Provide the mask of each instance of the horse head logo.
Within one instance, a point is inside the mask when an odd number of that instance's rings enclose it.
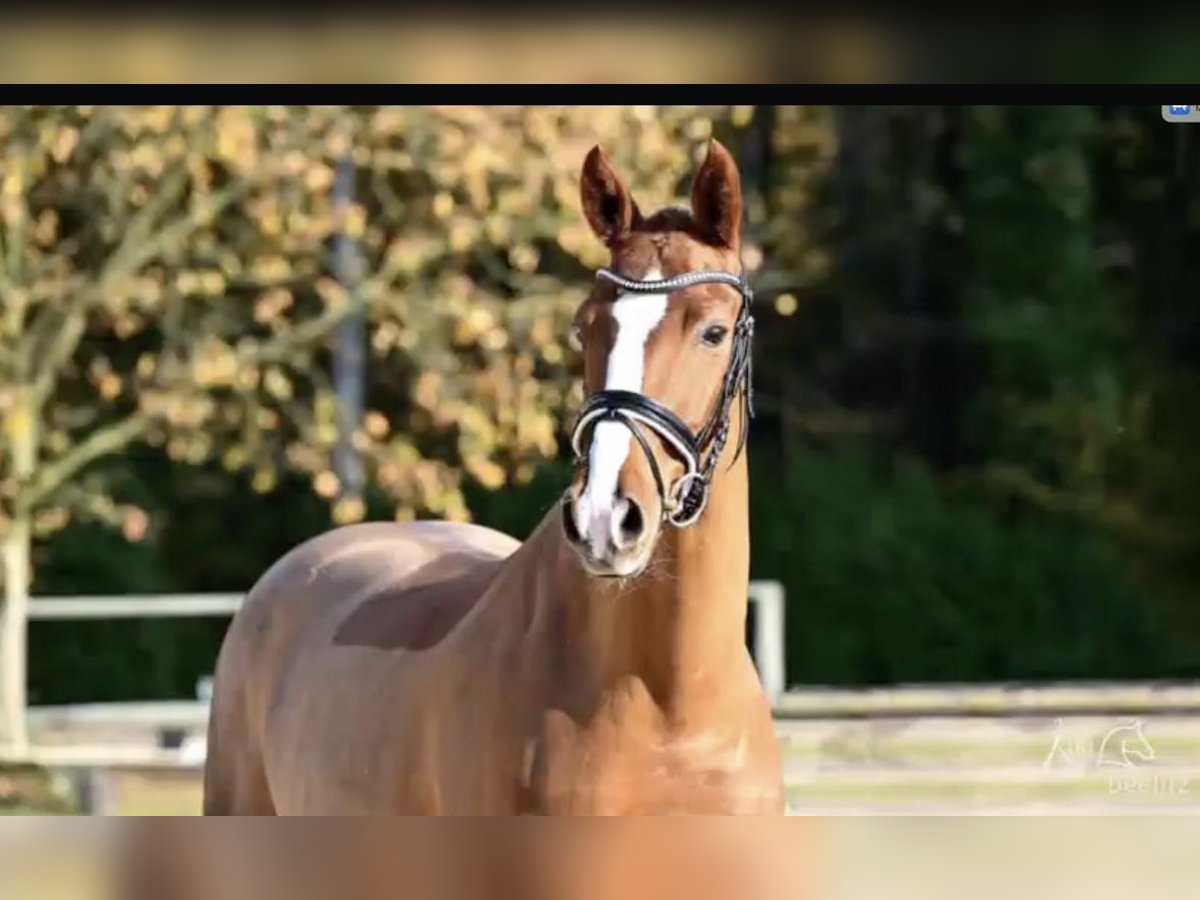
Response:
[[[1143,733],[1141,720],[1135,720],[1129,723],[1118,726],[1110,731],[1101,742],[1097,759],[1098,765],[1135,768],[1141,764],[1153,761],[1155,757],[1154,750]]]

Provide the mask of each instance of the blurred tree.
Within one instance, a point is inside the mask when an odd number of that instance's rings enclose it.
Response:
[[[1123,328],[1115,292],[1105,283],[1094,219],[1094,187],[1087,162],[1098,131],[1095,112],[1091,107],[1009,108],[984,107],[973,110],[964,148],[967,177],[967,231],[974,265],[968,280],[967,311],[975,327],[981,332],[987,356],[987,386],[976,414],[974,441],[987,449],[989,478],[1035,503],[1057,505],[1104,516],[1119,514],[1107,492],[1109,460],[1120,444],[1129,439],[1131,393],[1126,362],[1128,334]]]
[[[827,336],[809,316],[815,299],[830,276],[833,261],[825,191],[839,154],[847,149],[839,142],[834,112],[830,108],[806,106],[755,108],[748,129],[761,173],[748,194],[746,231],[753,242],[746,248],[745,261],[753,269],[758,319],[762,326],[757,332],[756,405],[762,414],[755,428],[760,440],[777,434],[787,443],[797,431],[797,420],[802,416],[816,417],[837,405],[818,387],[820,362],[818,344]]]
[[[313,371],[313,347],[352,308],[346,290],[322,275],[324,243],[336,225],[327,194],[330,172],[313,134],[331,144],[348,140],[335,110],[304,116],[247,107],[5,107],[0,116],[0,292],[4,304],[0,324],[0,523],[5,601],[2,623],[4,724],[9,742],[24,745],[25,623],[32,543],[81,517],[115,525],[128,541],[143,539],[150,525],[145,509],[115,498],[103,462],[145,444],[164,445],[172,459],[196,462],[218,453],[231,463],[271,466],[266,436],[284,428],[295,375]]]
[[[1164,127],[1158,107],[1099,107],[1098,136],[1090,162],[1095,194],[1095,217],[1101,260],[1109,287],[1119,298],[1122,326],[1129,335],[1127,352],[1134,440],[1109,462],[1108,477],[1112,490],[1139,510],[1133,526],[1121,532],[1139,575],[1156,595],[1170,603],[1177,627],[1200,649],[1200,611],[1196,587],[1200,580],[1200,459],[1194,451],[1200,440],[1200,423],[1195,415],[1195,398],[1200,387],[1200,304],[1193,302],[1200,288],[1200,267],[1194,265],[1196,247],[1200,247],[1200,143],[1189,129]]]
[[[1195,368],[1188,365],[1187,342],[1195,340],[1195,306],[1178,301],[1195,289],[1186,264],[1188,242],[1196,236],[1196,152],[1187,153],[1187,143],[1155,117],[1155,134],[1133,138],[1130,121],[1110,120],[1096,107],[1000,108],[974,108],[964,144],[968,190],[968,233],[973,263],[967,297],[967,311],[985,339],[987,382],[974,415],[976,452],[987,458],[983,477],[1003,498],[1077,518],[1083,528],[1100,528],[1118,538],[1160,583],[1163,571],[1183,574],[1182,560],[1195,559],[1200,537],[1196,514],[1200,472],[1189,449],[1195,434],[1186,396],[1194,396]],[[1192,601],[1179,607],[1193,627],[1200,622]],[[1150,200],[1153,213],[1137,209]]]
[[[771,255],[827,252],[837,258],[828,275],[799,291],[792,322],[778,318],[763,340],[780,349],[761,370],[781,400],[789,470],[814,442],[827,446],[830,471],[845,463],[844,436],[865,433],[886,458],[919,457],[939,473],[942,487],[968,486],[954,501],[976,509],[985,523],[954,532],[957,539],[979,538],[959,553],[982,558],[984,544],[1002,566],[1032,565],[1018,535],[1040,535],[1060,551],[1036,562],[1057,585],[1053,598],[1040,591],[1029,608],[1096,609],[1086,565],[1101,567],[1122,584],[1122,604],[1141,603],[1158,647],[1144,641],[1142,674],[1173,672],[1170,634],[1200,639],[1200,605],[1195,603],[1200,541],[1200,469],[1189,449],[1197,434],[1189,403],[1196,385],[1195,273],[1186,263],[1200,223],[1200,143],[1162,124],[1157,108],[1107,111],[1093,107],[852,107],[833,110],[837,151],[828,175],[807,181],[817,196],[799,211],[812,238],[788,245],[802,231],[781,215]],[[858,560],[825,553],[820,562],[830,582],[806,585],[790,620],[821,626],[813,616]],[[861,644],[845,643],[820,663],[810,656],[796,661],[800,670],[871,678],[872,659]],[[1076,666],[1062,665],[1061,674],[1132,674],[1120,657],[1120,635],[1098,622],[1091,637],[1111,648]],[[935,647],[923,637],[908,656],[899,642],[870,652],[892,654],[890,678],[930,677],[917,656]],[[963,658],[936,677],[1005,677],[1009,663],[989,659],[981,670]],[[817,518],[791,523],[794,558],[821,535]],[[777,210],[791,180],[806,174],[785,164],[772,197]],[[881,584],[914,578],[899,564],[880,560]],[[954,521],[960,509],[939,502],[935,515]],[[923,553],[921,531],[908,529],[912,554]],[[755,533],[773,533],[772,513],[763,513]],[[966,628],[982,628],[977,608],[963,615]],[[1020,647],[1023,631],[1015,622],[1005,641]],[[925,615],[915,594],[904,610],[913,617]],[[779,556],[779,577],[799,580]],[[932,566],[928,577],[952,577]]]
[[[1136,582],[1113,540],[1100,531],[1081,529],[1073,519],[1036,510],[1015,520],[946,488],[924,461],[904,453],[880,454],[855,441],[840,441],[835,452],[804,450],[791,452],[784,475],[777,463],[758,457],[752,482],[771,486],[751,493],[754,577],[780,579],[788,596],[788,674],[792,683],[855,685],[929,682],[1196,677],[1198,666],[1170,621]]]

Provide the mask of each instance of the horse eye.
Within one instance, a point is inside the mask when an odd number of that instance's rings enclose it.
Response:
[[[704,344],[711,347],[717,347],[723,342],[728,333],[728,328],[721,325],[714,325],[708,327],[702,334],[701,339]]]

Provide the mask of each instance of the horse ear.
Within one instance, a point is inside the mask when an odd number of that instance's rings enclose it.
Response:
[[[742,196],[740,175],[735,161],[727,149],[715,139],[710,141],[707,154],[695,176],[691,190],[692,215],[706,238],[720,246],[736,248],[739,242],[742,211]]]
[[[583,213],[593,232],[608,245],[629,233],[641,220],[641,213],[626,186],[613,169],[602,149],[595,145],[584,159],[581,176],[581,197]]]

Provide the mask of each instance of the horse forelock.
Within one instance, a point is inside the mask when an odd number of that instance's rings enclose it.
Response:
[[[652,270],[660,273],[658,277],[670,278],[682,273],[702,269],[720,269],[728,271],[739,271],[737,248],[721,247],[710,242],[690,210],[680,207],[665,207],[644,219],[624,238],[612,246],[611,267],[626,277],[634,279],[646,279]]]

